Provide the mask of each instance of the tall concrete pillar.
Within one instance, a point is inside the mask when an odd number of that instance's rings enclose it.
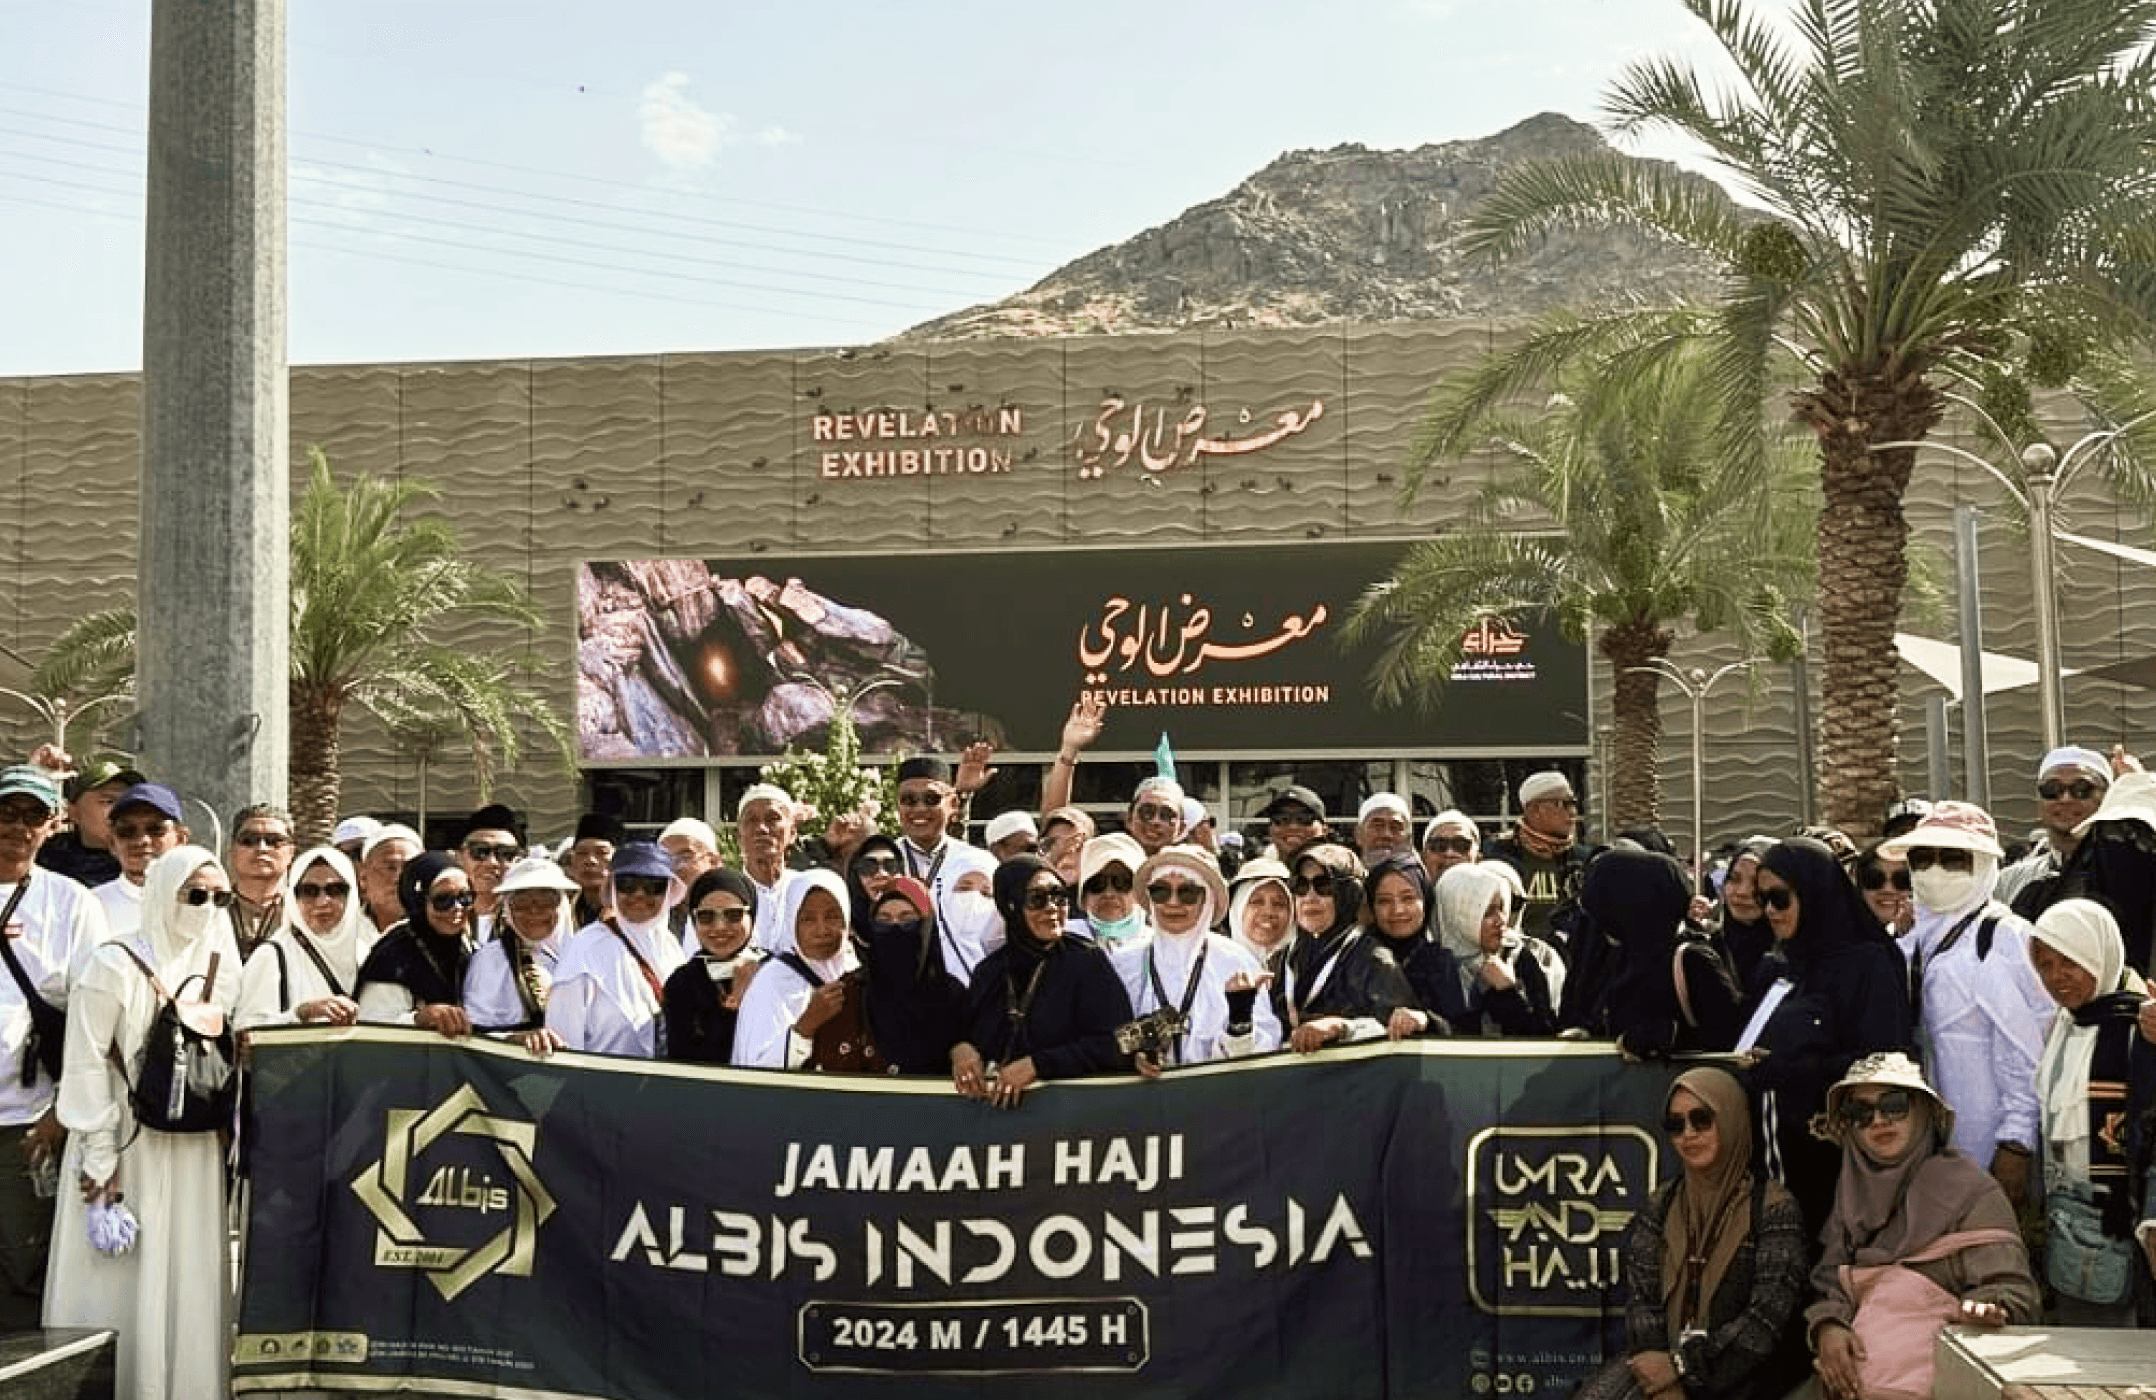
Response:
[[[248,801],[286,801],[287,770],[289,472],[286,325],[285,7],[282,0],[152,0],[141,440],[138,677],[145,767],[186,798],[209,804],[229,830],[230,813]],[[197,841],[212,840],[208,822],[189,811]]]

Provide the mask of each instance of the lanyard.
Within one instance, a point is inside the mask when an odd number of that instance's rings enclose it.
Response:
[[[1196,956],[1192,962],[1178,1010],[1186,1025],[1199,988],[1209,949],[1209,939],[1201,933]],[[1169,1000],[1156,966],[1154,957],[1158,937],[1156,933],[1155,940],[1147,946],[1145,958],[1146,971],[1155,999],[1156,1007],[1166,1007]],[[1187,1030],[1176,1037],[1176,1060],[1180,1063],[1182,1045],[1188,1034]]]
[[[1340,943],[1320,966],[1308,989],[1301,997],[1297,997],[1295,962],[1292,949],[1284,960],[1285,999],[1288,1006],[1291,1028],[1301,1024],[1307,1004],[1321,992],[1344,954],[1361,937],[1359,929],[1346,934]]]

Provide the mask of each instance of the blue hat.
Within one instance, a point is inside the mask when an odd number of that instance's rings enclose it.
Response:
[[[49,770],[33,765],[16,764],[0,769],[0,796],[25,795],[37,799],[47,810],[48,814],[58,811],[61,804],[61,792]]]
[[[175,793],[167,786],[152,782],[143,782],[127,789],[112,806],[109,814],[116,818],[123,808],[138,805],[147,805],[173,821],[185,825],[184,809]]]
[[[671,877],[673,872],[671,863],[665,852],[651,842],[636,841],[623,844],[615,850],[611,864],[611,876],[615,879],[625,876],[641,876],[665,879]]]

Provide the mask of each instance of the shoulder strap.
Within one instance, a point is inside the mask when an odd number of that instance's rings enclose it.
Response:
[[[813,988],[820,988],[826,984],[826,979],[817,973],[796,951],[789,950],[778,954],[773,959],[789,967]]]
[[[642,975],[652,995],[655,1005],[663,1008],[665,1000],[664,986],[652,967],[614,918],[608,916],[601,924],[609,930],[629,954]]]
[[[278,967],[279,993],[280,1011],[290,1011],[292,1007],[287,964],[282,948],[272,940],[269,946],[271,952],[275,955]]]
[[[1894,1263],[1905,1266],[1934,1262],[1970,1248],[2022,1242],[2018,1232],[1999,1227],[1984,1227],[1947,1233],[1924,1248]]]
[[[295,930],[293,940],[309,958],[326,983],[337,996],[350,998],[351,993],[341,985],[307,935],[302,931]],[[280,968],[282,972],[283,960],[280,951]]]
[[[1672,977],[1680,1012],[1687,1026],[1696,1028],[1697,1021],[1692,1008],[1684,965],[1687,942],[1678,940],[1673,955]]]
[[[35,1003],[49,1005],[37,992],[13,950],[12,941],[5,936],[5,926],[14,916],[26,893],[30,878],[27,871],[0,912],[0,958],[4,958],[8,970],[26,998]]]
[[[1982,961],[1987,958],[1994,942],[1999,920],[1998,915],[1994,914],[1985,918],[1978,927],[1976,947],[1978,960]]]

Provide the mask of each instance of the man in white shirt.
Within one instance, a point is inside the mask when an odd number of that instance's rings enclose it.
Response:
[[[110,828],[114,850],[120,862],[121,874],[91,891],[103,908],[105,923],[113,936],[132,936],[140,927],[144,883],[149,865],[158,856],[189,840],[190,834],[184,822],[181,802],[169,787],[146,781],[128,789],[110,808]]]
[[[57,828],[62,797],[49,772],[26,764],[0,769],[0,930],[6,956],[0,960],[0,1335],[41,1325],[42,1297],[54,1208],[51,1185],[40,1189],[25,1172],[25,1166],[56,1181],[63,1135],[53,1111],[58,1082],[52,1068],[59,1062],[70,974],[107,935],[102,908],[79,883],[54,871],[33,867],[38,848]]]

